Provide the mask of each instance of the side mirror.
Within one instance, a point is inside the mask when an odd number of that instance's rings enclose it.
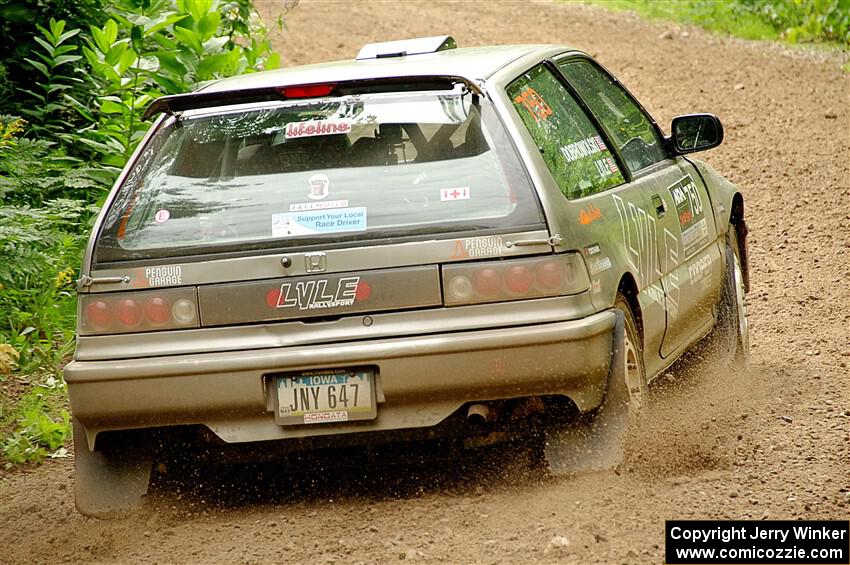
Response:
[[[714,114],[692,114],[677,117],[673,119],[671,128],[672,134],[672,145],[676,154],[685,154],[706,150],[718,146],[722,142],[724,135],[723,127],[719,119]]]

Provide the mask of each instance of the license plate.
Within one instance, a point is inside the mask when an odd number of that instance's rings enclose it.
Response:
[[[371,419],[376,418],[376,406],[373,373],[367,369],[334,369],[312,371],[277,377],[276,382],[276,399],[275,414],[277,423],[281,425],[329,423]]]

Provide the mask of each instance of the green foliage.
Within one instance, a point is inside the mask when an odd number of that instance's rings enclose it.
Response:
[[[743,0],[749,9],[768,22],[790,42],[831,41],[850,46],[850,0],[787,0],[783,2],[763,0]]]
[[[94,203],[112,181],[116,171],[85,163],[78,158],[68,156],[63,149],[56,149],[54,143],[43,140],[19,139],[15,137],[28,123],[20,118],[0,115],[0,203],[41,207],[48,200],[68,196]]]
[[[0,444],[0,449],[7,461],[6,467],[16,464],[31,462],[40,463],[46,456],[63,457],[65,452],[62,447],[71,434],[70,417],[67,411],[61,408],[66,391],[65,382],[51,375],[41,384],[37,385],[24,395],[10,411],[5,411],[0,405],[0,429],[11,425],[13,429]]]
[[[99,182],[83,168],[75,169],[45,141],[21,139],[16,136],[24,131],[27,122],[19,118],[0,116],[0,380],[6,380],[14,370],[44,382],[26,391],[21,398],[0,399],[0,449],[9,463],[37,462],[61,446],[69,434],[68,415],[62,409],[65,391],[57,370],[73,347],[75,310],[73,280],[86,237],[80,233],[95,209],[84,201],[58,198],[45,200],[51,195]],[[38,375],[49,375],[45,380]]]
[[[247,3],[232,2],[221,6],[217,0],[153,0],[139,4],[132,0],[117,0],[110,12],[112,17],[101,27],[92,26],[81,50],[92,71],[94,91],[99,94],[86,101],[68,94],[66,101],[90,124],[79,133],[65,133],[64,141],[84,144],[94,151],[102,163],[118,167],[125,163],[149,126],[141,121],[140,116],[153,99],[164,94],[174,94],[192,90],[201,82],[279,65],[279,58],[273,53],[264,26],[253,18]]]
[[[0,0],[0,37],[5,38],[0,44],[0,62],[6,69],[7,89],[3,85],[2,71],[0,74],[0,108],[9,113],[22,114],[22,109],[31,106],[30,100],[26,97],[15,95],[22,89],[36,90],[41,73],[33,72],[32,66],[24,58],[38,59],[35,53],[43,48],[34,39],[42,36],[35,27],[35,23],[45,26],[50,19],[67,21],[67,29],[75,29],[90,25],[100,25],[106,18],[104,7],[104,0]]]
[[[22,108],[21,112],[31,118],[33,123],[32,131],[37,134],[43,131],[57,132],[66,127],[66,120],[60,114],[67,109],[66,105],[58,102],[61,93],[83,82],[79,77],[71,76],[74,68],[73,64],[81,59],[80,55],[74,54],[78,47],[68,41],[81,32],[77,29],[65,31],[65,22],[50,18],[48,29],[36,24],[37,28],[43,37],[33,37],[40,49],[34,50],[35,58],[23,58],[35,71],[44,76],[36,84],[36,90],[21,89],[35,98],[35,104]]]
[[[58,363],[73,344],[75,308],[72,281],[81,258],[81,251],[85,238],[77,227],[94,211],[79,201],[56,199],[46,203],[42,209],[22,206],[0,206],[0,310],[3,314],[0,329],[0,343],[9,344],[20,352],[20,364],[24,367]]]
[[[73,282],[96,208],[150,125],[140,119],[145,108],[155,97],[189,91],[205,81],[280,65],[278,56],[272,51],[267,31],[253,9],[253,0],[0,0],[0,32],[6,40],[0,46],[0,107],[16,116],[0,115],[0,381],[23,383],[14,394],[0,393],[0,449],[9,463],[40,461],[69,437],[64,388],[58,369],[73,351],[76,304]]]
[[[850,45],[850,0],[681,0],[674,2],[661,2],[653,0],[588,0],[608,8],[634,10],[647,17],[669,19],[700,26],[710,30],[750,39],[781,39],[792,43],[809,42],[826,42],[837,43],[846,47]]]

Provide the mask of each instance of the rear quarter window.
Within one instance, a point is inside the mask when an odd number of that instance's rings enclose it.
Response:
[[[508,86],[507,93],[543,157],[549,170],[566,198],[574,199],[600,192],[623,183],[624,178],[599,132],[570,93],[544,65],[540,65],[519,77]]]

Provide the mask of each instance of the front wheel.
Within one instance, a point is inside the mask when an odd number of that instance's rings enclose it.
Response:
[[[648,389],[642,349],[642,341],[634,313],[625,296],[619,293],[614,304],[617,315],[613,339],[612,360],[607,382],[607,387],[602,404],[592,413],[581,415],[567,426],[548,429],[545,438],[544,457],[550,473],[557,475],[614,468],[622,462],[626,437],[629,428],[637,419],[648,402]]]
[[[719,360],[721,365],[736,365],[745,367],[749,366],[749,329],[747,316],[744,277],[735,227],[731,225],[726,239],[724,279],[718,304],[717,319],[715,327],[710,334],[708,342],[714,356]]]

